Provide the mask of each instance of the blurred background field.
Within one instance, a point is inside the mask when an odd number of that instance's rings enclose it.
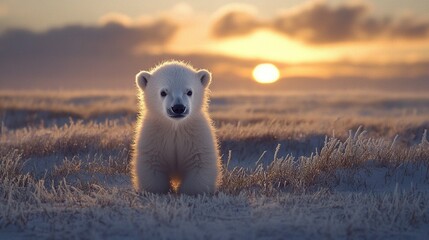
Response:
[[[240,92],[211,94],[210,111],[224,154],[229,150],[242,151],[237,158],[247,157],[242,155],[251,150],[257,157],[268,147],[274,148],[279,143],[296,156],[309,154],[322,144],[326,135],[343,139],[347,137],[349,129],[354,131],[361,126],[366,130],[368,136],[392,139],[397,135],[397,143],[410,146],[420,142],[423,131],[429,127],[429,97],[425,94],[373,92],[301,92],[269,93],[257,92],[251,93]],[[17,91],[0,93],[1,105],[2,131],[16,133],[61,128],[76,124],[86,129],[92,126],[110,128],[109,134],[117,132],[129,137],[126,144],[130,142],[138,108],[136,93],[132,91],[114,92],[43,92]],[[249,149],[239,149],[245,146]],[[244,140],[248,144],[241,144]]]

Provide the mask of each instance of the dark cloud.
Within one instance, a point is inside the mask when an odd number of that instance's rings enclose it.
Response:
[[[121,76],[120,72],[126,62],[133,58],[133,50],[138,46],[161,46],[172,38],[177,29],[175,24],[162,19],[145,25],[137,26],[126,26],[116,23],[111,23],[101,26],[68,26],[40,33],[36,33],[26,30],[10,30],[0,35],[0,82],[2,86],[6,83],[15,84],[8,79],[19,80],[15,83],[21,86],[25,85],[34,86],[39,83],[48,81],[55,86],[74,86],[73,82],[82,77],[88,81],[88,85],[92,84],[91,80],[96,78],[109,80]],[[57,83],[52,79],[58,79]]]
[[[388,32],[390,36],[395,37],[406,38],[404,39],[423,38],[429,36],[429,22],[418,21],[418,20],[410,18],[403,18],[394,25],[392,27],[389,32]]]
[[[292,14],[286,14],[275,19],[272,27],[276,30],[292,37],[301,39],[308,42],[319,43],[324,43],[344,41],[359,38],[361,34],[366,34],[366,30],[360,29],[359,25],[362,17],[366,14],[367,10],[365,6],[361,5],[353,6],[344,6],[336,8],[331,8],[323,3],[319,3],[311,7]]]
[[[241,11],[235,10],[226,13],[214,23],[213,31],[213,35],[217,37],[224,37],[244,35],[249,33],[259,28],[265,27],[303,41],[308,43],[317,44],[322,44],[343,42],[350,41],[364,41],[381,38],[400,39],[420,39],[429,37],[429,21],[420,21],[411,17],[398,19],[394,19],[387,17],[381,18],[377,18],[371,15],[370,8],[365,4],[345,5],[333,7],[324,2],[316,2],[311,5],[281,14],[269,21],[264,21],[255,16]]]
[[[71,26],[55,29],[41,33],[36,33],[25,30],[11,30],[4,33],[0,36],[0,52],[4,58],[6,56],[16,57],[15,53],[32,55],[41,53],[44,55],[61,55],[63,58],[65,55],[82,55],[98,53],[100,54],[128,50],[140,43],[154,44],[157,45],[162,44],[169,40],[173,35],[176,29],[175,25],[164,20],[160,20],[148,25],[132,27],[127,27],[117,23],[109,23],[100,27]]]
[[[248,12],[244,11],[236,10],[238,11],[232,11],[225,13],[222,17],[217,20],[213,26],[212,32],[215,37],[223,37],[241,35],[249,34],[254,30],[261,26],[262,26],[255,16]]]

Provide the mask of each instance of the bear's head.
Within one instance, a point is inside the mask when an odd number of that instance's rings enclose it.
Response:
[[[162,115],[173,121],[185,119],[193,114],[198,112],[205,108],[206,102],[205,92],[211,81],[211,73],[206,70],[196,70],[191,66],[181,62],[174,61],[170,61],[162,64],[149,71],[141,71],[136,76],[136,83],[139,89],[143,92],[144,102],[145,106],[148,111]]]

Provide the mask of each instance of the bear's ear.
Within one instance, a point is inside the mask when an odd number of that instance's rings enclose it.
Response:
[[[202,85],[204,86],[204,88],[208,87],[211,81],[211,73],[207,70],[204,69],[197,71],[197,76],[199,80],[200,80]]]
[[[145,71],[140,71],[136,76],[136,85],[142,90],[144,90],[147,85],[148,81],[151,76],[151,74],[149,72]]]

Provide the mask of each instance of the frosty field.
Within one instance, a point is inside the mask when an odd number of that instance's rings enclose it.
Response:
[[[236,93],[212,94],[210,112],[217,130],[224,169],[224,178],[219,192],[213,196],[156,195],[145,193],[140,194],[132,191],[129,174],[130,149],[137,110],[137,100],[134,92],[10,92],[2,91],[0,97],[0,239],[38,238],[43,239],[195,239],[307,239],[312,238],[333,239],[356,238],[383,239],[425,239],[429,234],[429,141],[429,96],[401,93],[352,92],[342,93]]]

